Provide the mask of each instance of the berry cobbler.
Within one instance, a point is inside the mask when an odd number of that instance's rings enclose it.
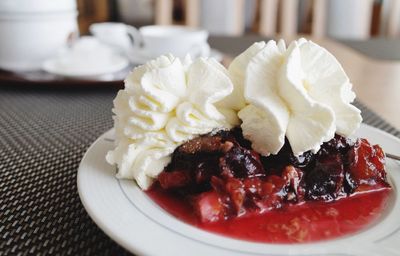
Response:
[[[385,169],[385,154],[380,146],[371,144],[366,138],[349,138],[359,127],[362,121],[360,110],[351,104],[355,98],[350,81],[339,62],[325,49],[310,41],[299,39],[288,46],[282,41],[257,42],[234,59],[227,70],[213,58],[200,58],[192,61],[189,57],[182,60],[171,55],[162,56],[134,69],[125,81],[125,89],[120,91],[114,101],[116,148],[107,154],[107,161],[118,166],[117,178],[132,179],[156,202],[165,210],[181,220],[205,230],[239,239],[271,243],[300,243],[330,239],[355,233],[374,224],[390,201],[391,189]]]

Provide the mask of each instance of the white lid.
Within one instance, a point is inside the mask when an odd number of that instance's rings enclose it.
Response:
[[[0,14],[19,13],[39,13],[56,12],[73,11],[77,9],[76,0],[0,0]]]

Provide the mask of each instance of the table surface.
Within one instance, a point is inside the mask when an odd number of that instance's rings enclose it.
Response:
[[[365,40],[336,40],[344,46],[351,48],[371,58],[383,60],[394,61],[400,61],[400,39],[392,38],[394,39],[378,37]],[[221,51],[234,55],[236,55],[240,53],[253,43],[257,41],[270,39],[259,35],[247,35],[239,38],[232,39],[232,37],[228,36],[212,36],[209,40],[212,47]],[[310,38],[312,40],[318,41],[318,39]]]
[[[105,255],[124,255],[128,253],[104,234],[89,218],[81,203],[77,192],[76,181],[77,168],[84,153],[94,140],[113,125],[111,115],[112,101],[116,94],[116,88],[86,87],[79,88],[37,87],[12,87],[0,83],[0,255],[30,254]],[[394,56],[387,47],[399,48],[397,43],[371,40],[366,42],[345,42],[351,47],[357,49],[372,57],[393,60]],[[261,37],[255,36],[247,36],[242,38],[212,37],[210,41],[212,47],[235,56]],[[391,125],[380,118],[382,109],[377,108],[378,116],[367,108],[373,106],[362,100],[369,96],[361,93],[357,106],[362,109],[365,122],[400,137],[400,132]],[[359,66],[364,61],[373,65],[380,65],[388,61],[375,60],[346,47],[337,49],[337,42],[323,41],[324,45],[337,51],[340,58],[350,55]],[[349,75],[361,81],[359,70],[352,70]],[[345,60],[345,67],[351,65],[351,61]],[[361,86],[355,85],[357,92],[362,90]],[[396,60],[400,60],[400,50],[398,50]],[[385,84],[376,84],[380,89],[384,88]],[[383,54],[382,48],[388,53]],[[399,63],[388,62],[395,65]]]

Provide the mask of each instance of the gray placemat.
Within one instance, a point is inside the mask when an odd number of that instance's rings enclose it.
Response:
[[[76,181],[77,170],[80,160],[91,143],[101,134],[112,127],[111,108],[115,91],[105,90],[42,90],[38,91],[28,90],[10,90],[0,90],[0,255],[30,254],[39,255],[53,254],[76,255],[123,255],[127,253],[103,233],[91,220],[83,208],[78,195]]]
[[[111,109],[116,90],[89,90],[11,89],[0,88],[0,255],[32,254],[37,255],[57,254],[70,255],[124,255],[129,254],[109,238],[91,221],[80,202],[76,184],[77,169],[82,156],[93,141],[104,132],[112,127]],[[400,132],[389,125],[361,104],[357,103],[358,107],[362,109],[365,122],[400,137]]]

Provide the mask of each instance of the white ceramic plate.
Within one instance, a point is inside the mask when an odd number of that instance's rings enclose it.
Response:
[[[145,63],[150,60],[155,59],[155,57],[149,56],[143,51],[144,52],[138,51],[134,51],[136,52],[132,52],[129,56],[129,58],[132,63],[140,65]],[[218,61],[221,62],[223,59],[223,54],[219,51],[215,49],[211,49],[210,52],[210,56],[208,57],[214,58]]]
[[[138,188],[133,181],[119,180],[115,178],[116,167],[108,165],[105,160],[105,155],[107,151],[113,148],[113,131],[111,130],[104,134],[89,148],[81,162],[78,172],[78,191],[84,206],[91,217],[100,228],[113,239],[131,252],[142,255],[268,255],[279,256],[290,255],[400,255],[400,206],[397,188],[400,186],[400,163],[392,160],[387,160],[387,169],[394,191],[390,204],[382,218],[374,225],[368,229],[354,235],[324,242],[292,245],[257,243],[233,239],[204,231],[180,221],[163,210]],[[362,125],[355,136],[368,138],[372,143],[381,145],[385,151],[398,154],[400,150],[400,140],[391,135],[370,126]]]
[[[84,69],[78,69],[71,67],[68,69],[64,68],[60,59],[56,58],[47,60],[43,63],[42,68],[45,71],[52,74],[69,78],[88,79],[95,79],[99,78],[105,80],[109,80],[111,79],[106,79],[115,73],[125,68],[129,65],[129,61],[127,58],[120,56],[116,54],[110,60],[110,62],[100,67],[92,68],[88,67]]]

